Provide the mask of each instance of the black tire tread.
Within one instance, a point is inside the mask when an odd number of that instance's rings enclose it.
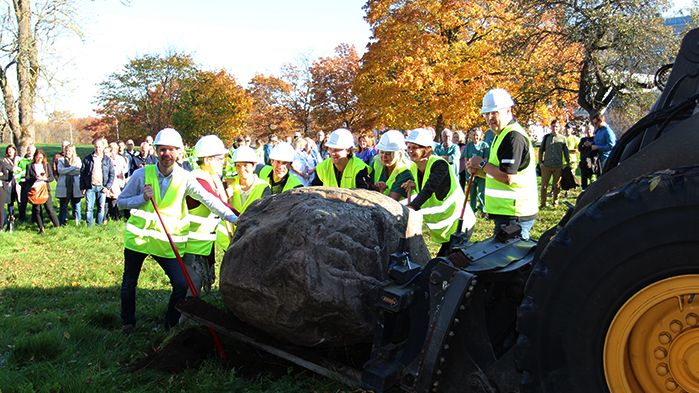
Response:
[[[558,284],[566,278],[571,266],[597,236],[622,227],[642,215],[667,209],[675,209],[684,204],[696,206],[699,192],[699,166],[663,171],[640,177],[616,190],[609,192],[570,218],[538,253],[525,289],[523,300],[518,310],[518,318],[517,322],[519,334],[516,350],[516,364],[522,372],[522,393],[546,391],[543,383],[545,370],[540,370],[539,363],[542,356],[541,349],[547,339],[540,333],[546,329],[548,308],[558,294],[556,290]],[[649,207],[645,209],[638,209],[638,205]]]

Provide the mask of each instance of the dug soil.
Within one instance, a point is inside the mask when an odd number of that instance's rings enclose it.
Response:
[[[196,321],[205,321],[221,331],[241,334],[256,341],[281,350],[316,364],[330,365],[329,360],[334,366],[359,370],[369,357],[371,344],[354,345],[329,348],[305,348],[280,342],[257,330],[245,325],[228,312],[217,308],[197,298],[188,298],[178,304],[178,308]],[[185,329],[172,338],[161,348],[152,352],[131,367],[131,371],[146,369],[157,370],[168,373],[178,373],[189,368],[198,368],[206,359],[214,359],[218,356],[210,332],[202,325]],[[222,363],[225,367],[235,369],[237,375],[246,378],[257,378],[261,373],[276,377],[281,377],[289,374],[290,370],[294,373],[301,373],[307,370],[259,349],[236,340],[225,334],[217,334],[222,342],[227,357]]]
[[[211,335],[205,327],[198,326],[185,329],[175,336],[163,347],[151,353],[131,367],[131,371],[134,372],[145,369],[157,370],[162,372],[175,374],[189,368],[198,368],[204,360],[217,358],[217,354]],[[261,352],[256,349],[225,337],[219,336],[222,341],[227,358],[222,364],[226,367],[235,369],[237,375],[246,378],[254,378],[265,373],[280,377],[288,373],[289,368],[296,368],[298,372],[302,370],[293,365],[280,359]]]

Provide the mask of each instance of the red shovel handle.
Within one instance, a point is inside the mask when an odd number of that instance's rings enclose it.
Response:
[[[193,297],[199,298],[199,294],[191,278],[172,238],[168,231],[153,197],[150,200],[153,206],[155,212],[158,217],[178,263],[187,283],[189,289]],[[225,360],[227,357],[220,340],[214,329],[207,325],[207,327],[212,337],[218,354],[220,359]]]
[[[465,198],[461,213],[460,220],[464,220],[463,219],[467,205],[469,199],[470,191],[474,179],[476,175],[474,174],[470,174],[469,181],[466,190],[465,195],[466,193]]]

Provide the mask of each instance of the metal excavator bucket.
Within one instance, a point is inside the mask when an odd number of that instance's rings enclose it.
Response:
[[[518,233],[510,228],[498,236],[482,242],[458,246],[447,258],[435,258],[423,267],[411,263],[408,254],[393,254],[390,272],[393,283],[382,290],[377,307],[381,312],[371,355],[362,372],[362,386],[381,393],[396,385],[409,392],[502,392],[518,392],[519,376],[515,370],[512,351],[515,338],[516,309],[521,300],[523,287],[533,255],[535,242],[520,240]]]

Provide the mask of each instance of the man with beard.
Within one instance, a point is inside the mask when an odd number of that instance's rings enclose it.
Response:
[[[485,178],[485,212],[494,220],[496,233],[504,226],[517,223],[521,228],[521,238],[527,240],[538,213],[537,184],[533,146],[526,132],[514,118],[512,112],[513,101],[509,93],[503,89],[496,88],[491,90],[484,96],[481,111],[489,127],[495,134],[488,158],[474,156],[468,162],[468,169],[471,174]]]
[[[189,173],[176,164],[178,153],[184,146],[180,135],[175,129],[165,128],[157,134],[154,143],[157,148],[158,160],[157,164],[150,164],[136,170],[118,198],[117,203],[120,209],[131,209],[131,215],[126,224],[124,244],[124,269],[121,290],[121,306],[122,332],[129,335],[134,329],[136,322],[135,308],[136,304],[136,287],[143,262],[147,256],[151,255],[167,275],[173,288],[165,317],[165,326],[169,328],[177,324],[181,314],[174,306],[187,295],[187,285],[183,274],[160,221],[161,217],[173,241],[181,253],[186,253],[189,230],[188,210],[185,198],[189,196],[201,202],[218,216],[231,223],[237,220],[236,214],[220,200],[219,196],[208,191]],[[157,203],[160,216],[154,210]]]

